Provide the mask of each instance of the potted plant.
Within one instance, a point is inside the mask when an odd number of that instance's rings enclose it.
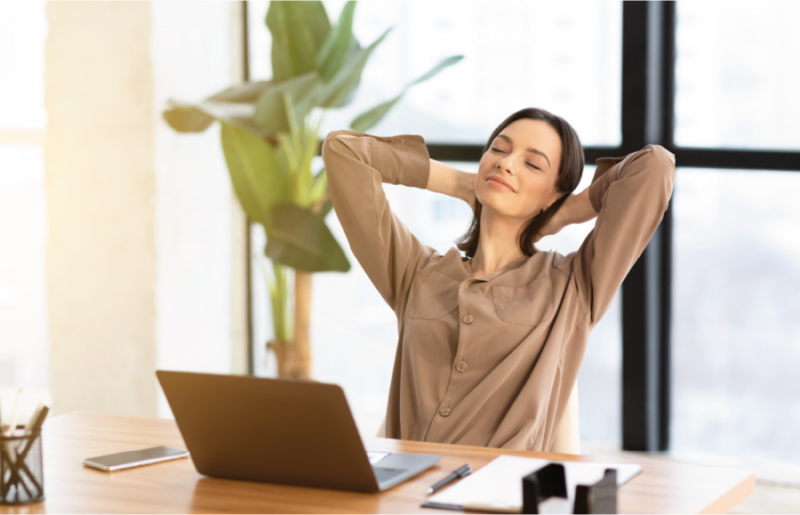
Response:
[[[251,221],[262,225],[268,238],[264,253],[272,263],[265,268],[271,298],[274,339],[267,344],[277,357],[279,377],[310,378],[310,335],[311,273],[325,271],[348,271],[350,265],[342,249],[323,221],[331,208],[324,169],[314,175],[311,160],[319,151],[321,122],[327,110],[343,107],[351,103],[357,91],[363,69],[372,53],[391,31],[391,27],[368,46],[362,47],[351,32],[356,2],[346,2],[336,26],[331,26],[323,4],[318,1],[289,2],[273,1],[269,6],[265,24],[272,35],[272,79],[235,85],[194,104],[171,100],[163,115],[170,126],[180,132],[202,132],[217,120],[221,126],[221,143],[234,190],[242,207]],[[377,124],[398,102],[411,86],[431,78],[447,67],[461,60],[463,56],[451,56],[441,61],[429,71],[404,87],[399,94],[359,115],[350,124],[351,129],[363,132]],[[292,286],[294,290],[294,305],[290,302]]]

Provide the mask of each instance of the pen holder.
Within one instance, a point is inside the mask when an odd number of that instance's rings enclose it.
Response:
[[[32,503],[44,500],[44,489],[42,459],[41,430],[28,433],[9,436],[0,435],[0,505],[12,505]]]

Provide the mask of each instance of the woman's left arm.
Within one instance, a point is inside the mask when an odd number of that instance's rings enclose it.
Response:
[[[623,280],[643,251],[660,223],[671,197],[675,176],[674,155],[658,144],[648,146],[623,158],[602,158],[597,161],[598,166],[591,186],[579,194],[571,197],[561,208],[568,207],[559,219],[561,224],[588,221],[597,214],[595,227],[586,238],[575,256],[574,265],[575,279],[579,294],[590,308],[592,324],[596,324],[604,314]]]
[[[535,238],[537,242],[543,237],[556,234],[569,225],[583,223],[591,220],[597,216],[598,212],[594,209],[589,196],[590,188],[587,188],[578,194],[571,194],[560,208],[540,231]]]

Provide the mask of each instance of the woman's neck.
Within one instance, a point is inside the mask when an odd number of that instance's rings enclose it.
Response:
[[[485,208],[481,213],[480,228],[480,236],[477,249],[472,260],[472,276],[476,277],[496,272],[524,255],[519,246],[518,241],[519,233],[524,222],[516,219],[494,216]]]

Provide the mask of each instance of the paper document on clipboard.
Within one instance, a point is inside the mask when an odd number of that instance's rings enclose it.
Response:
[[[606,468],[616,469],[618,487],[624,484],[643,470],[639,464],[620,464],[585,462],[558,461],[510,456],[500,456],[452,486],[428,498],[426,504],[434,504],[440,508],[445,508],[503,513],[522,513],[522,478],[534,471],[550,463],[559,463],[564,465],[566,474],[568,499],[551,498],[540,505],[540,513],[571,513],[576,484],[590,485],[602,479]]]

